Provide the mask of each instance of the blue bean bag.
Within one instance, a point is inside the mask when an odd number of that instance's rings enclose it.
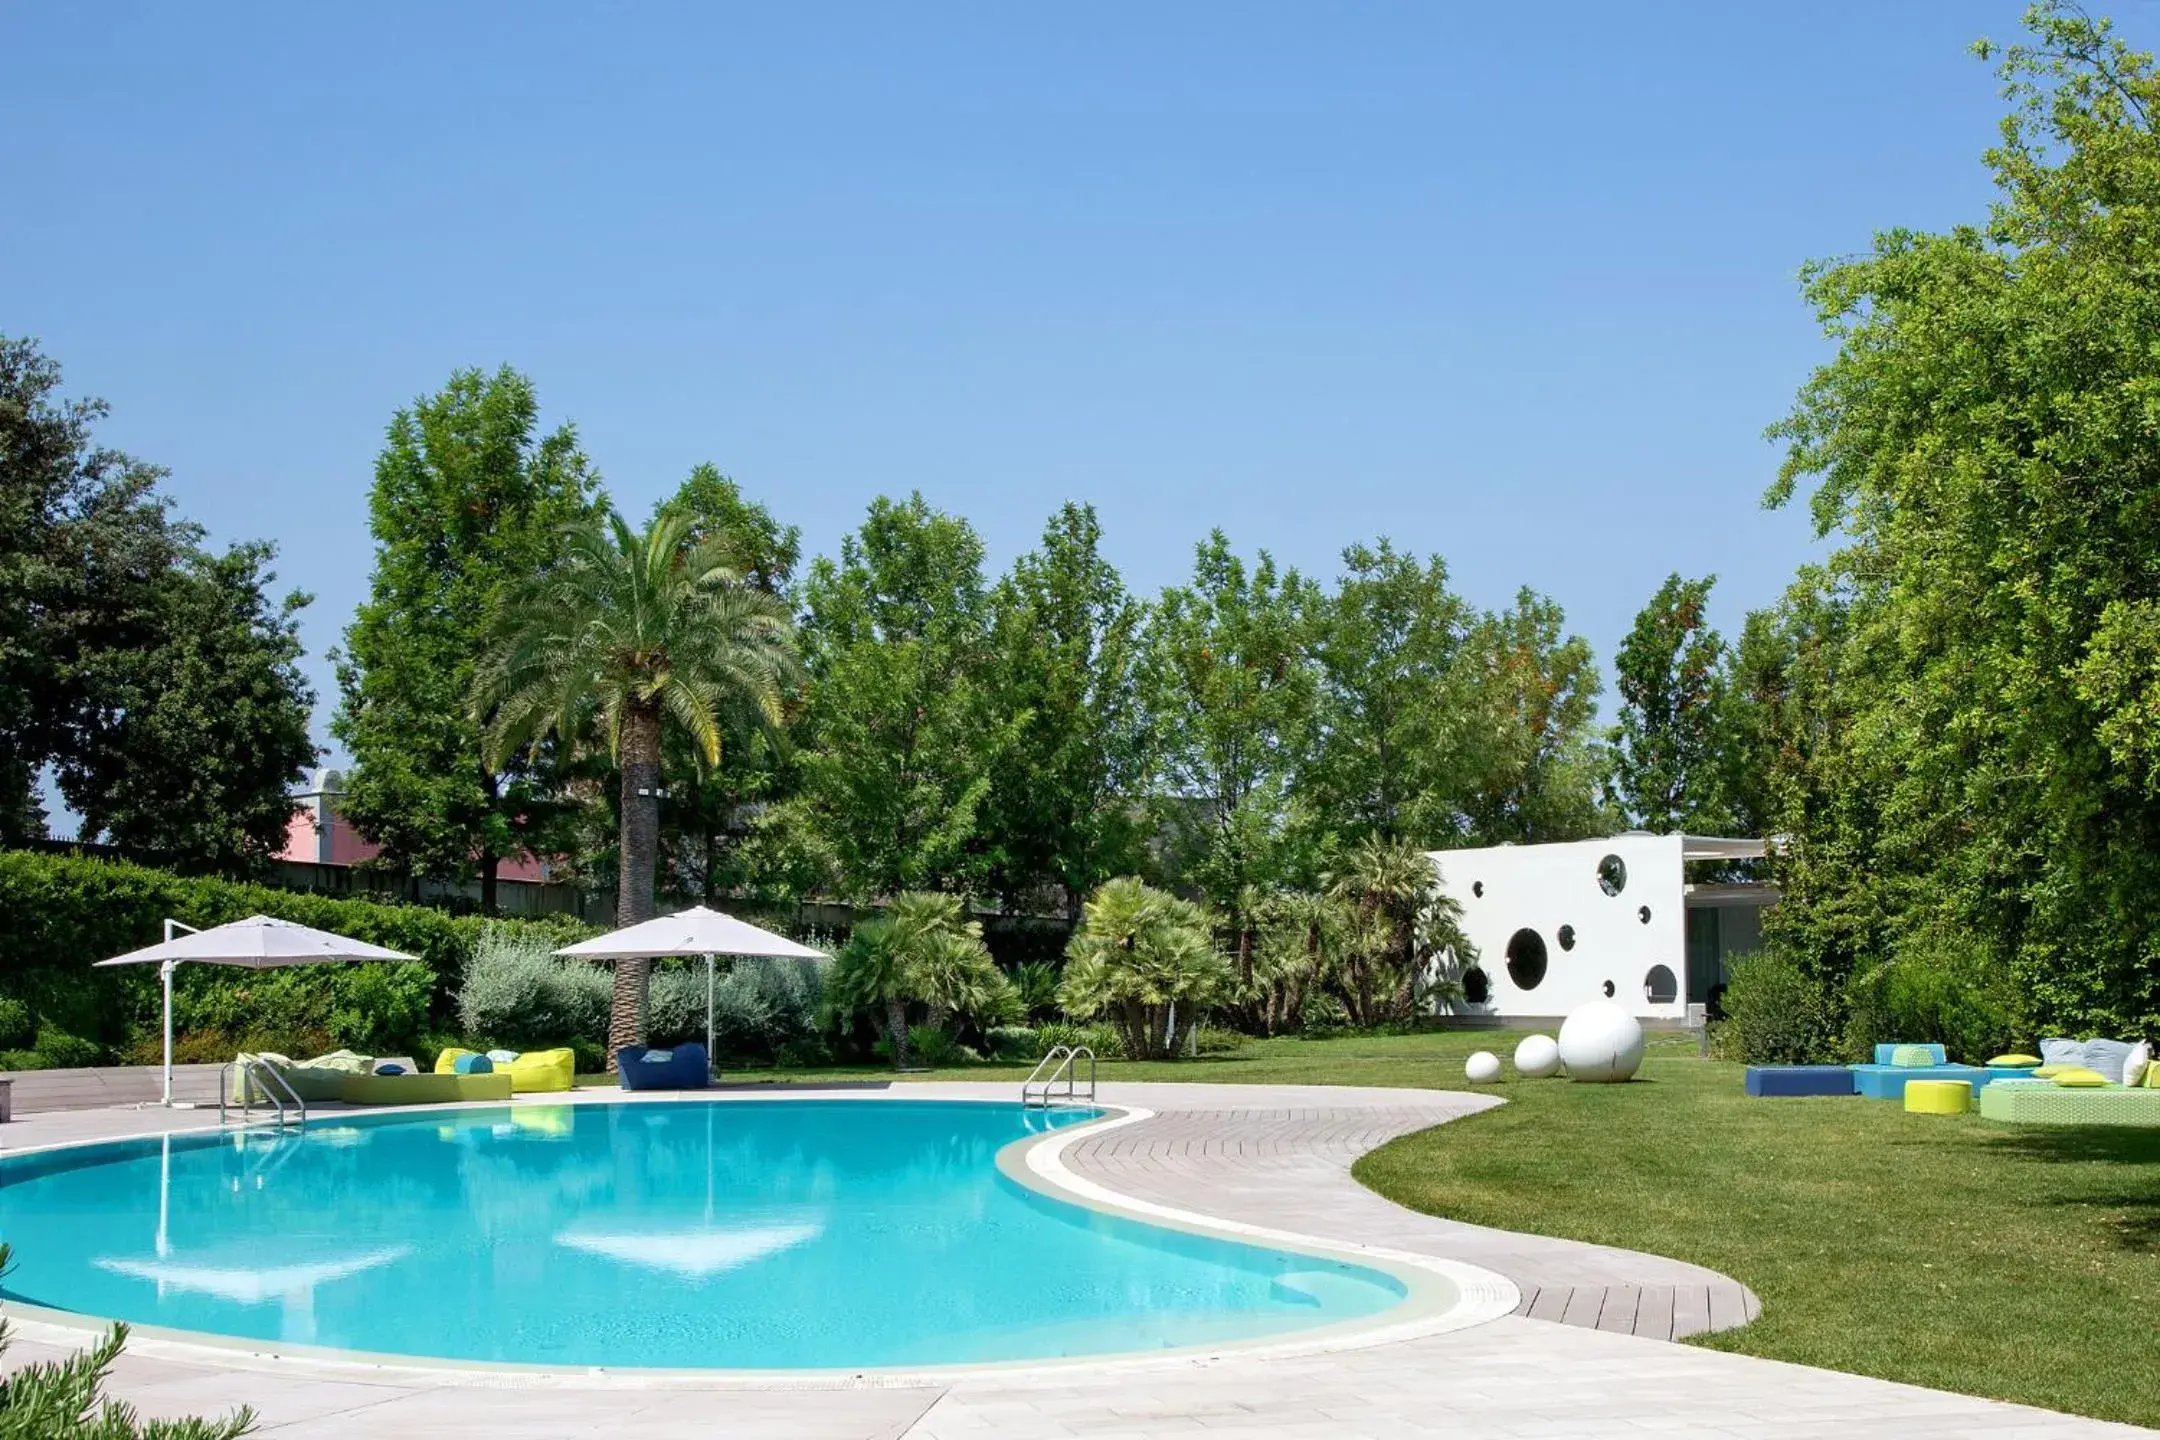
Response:
[[[1850,1096],[1855,1093],[1853,1073],[1849,1067],[1840,1065],[1786,1065],[1782,1066],[1749,1066],[1745,1074],[1745,1094],[1755,1097],[1821,1096],[1827,1095]]]
[[[706,1088],[710,1082],[710,1070],[704,1045],[692,1042],[665,1049],[636,1046],[624,1047],[615,1052],[620,1085],[623,1090],[674,1090]]]

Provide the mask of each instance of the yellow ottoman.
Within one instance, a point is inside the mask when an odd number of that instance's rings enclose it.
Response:
[[[1939,1080],[1912,1080],[1905,1085],[1904,1108],[1908,1113],[1942,1114],[1960,1114],[1970,1111],[1972,1104],[1972,1087],[1969,1081]]]

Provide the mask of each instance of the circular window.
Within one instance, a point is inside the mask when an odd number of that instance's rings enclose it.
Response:
[[[1616,993],[1616,988],[1613,981],[1607,979],[1602,986],[1603,994],[1608,998],[1612,998]]]
[[[1489,1001],[1491,994],[1491,985],[1489,977],[1480,967],[1472,966],[1462,976],[1462,986],[1465,1002],[1472,1004],[1483,1004]]]
[[[1473,896],[1477,898],[1482,898],[1484,891],[1482,881],[1474,881],[1471,888]]]
[[[1557,932],[1557,939],[1560,946],[1564,951],[1570,951],[1574,948],[1576,936],[1574,926],[1563,924]]]
[[[1652,921],[1652,913],[1651,908],[1645,905],[1638,908],[1638,916],[1640,923],[1647,925]]]
[[[1677,979],[1672,969],[1661,963],[1652,967],[1646,974],[1643,985],[1646,1000],[1653,1004],[1670,1004],[1676,999],[1678,991]]]
[[[1514,933],[1506,946],[1506,966],[1509,976],[1518,989],[1526,991],[1536,988],[1545,976],[1547,965],[1547,949],[1541,936],[1534,930],[1526,928]]]
[[[1627,880],[1627,871],[1624,861],[1617,854],[1608,854],[1598,862],[1597,873],[1599,886],[1607,896],[1617,896],[1624,890]]]

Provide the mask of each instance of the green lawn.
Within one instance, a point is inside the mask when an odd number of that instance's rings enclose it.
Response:
[[[1474,1222],[1639,1249],[1700,1263],[1748,1283],[1765,1302],[1761,1320],[1699,1342],[1708,1346],[2150,1425],[2160,1424],[2160,1131],[2018,1129],[1967,1117],[1908,1116],[1893,1104],[1856,1098],[1749,1100],[1742,1095],[1740,1067],[1695,1059],[1691,1044],[1656,1042],[1636,1084],[1610,1087],[1512,1080],[1496,1088],[1511,1104],[1383,1147],[1357,1166],[1359,1180],[1409,1207]],[[1253,1043],[1232,1056],[1171,1064],[1105,1064],[1103,1078],[1464,1087],[1460,1062],[1474,1048],[1509,1054],[1515,1037],[1487,1033]],[[1018,1080],[1024,1069],[974,1067],[909,1078]],[[875,1071],[767,1075],[775,1081],[876,1077]]]

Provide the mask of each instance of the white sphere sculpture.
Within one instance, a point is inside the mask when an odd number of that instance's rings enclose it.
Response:
[[[1499,1058],[1489,1051],[1478,1051],[1469,1056],[1465,1065],[1466,1078],[1473,1084],[1490,1084],[1500,1079],[1502,1067]]]
[[[1591,1083],[1616,1083],[1630,1080],[1643,1060],[1644,1038],[1640,1023],[1621,1006],[1609,1000],[1594,1000],[1577,1008],[1566,1017],[1558,1036],[1557,1051],[1572,1080]]]
[[[1522,1040],[1515,1049],[1513,1060],[1516,1071],[1526,1078],[1535,1079],[1549,1078],[1557,1074],[1561,1065],[1561,1051],[1553,1038],[1542,1034],[1533,1034]]]

